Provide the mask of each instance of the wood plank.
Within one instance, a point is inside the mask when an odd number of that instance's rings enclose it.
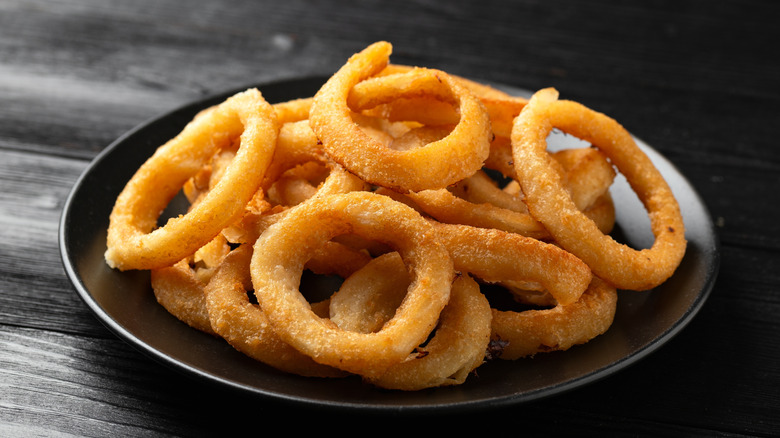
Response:
[[[58,224],[63,205],[71,187],[87,163],[82,161],[0,150],[0,248],[0,324],[84,333],[105,336],[106,332],[99,326],[75,293],[64,273],[57,240]]]
[[[159,387],[153,388],[142,383],[151,376],[162,382],[167,381],[166,370],[148,361],[117,339],[97,339],[44,331],[5,327],[0,332],[0,389],[3,395],[0,412],[0,431],[12,432],[18,431],[25,436],[33,431],[41,436],[51,436],[60,433],[70,433],[85,436],[103,436],[116,434],[135,436],[164,431],[174,433],[187,431],[187,425],[179,424],[175,414],[177,406],[160,403],[159,395],[172,388]]]

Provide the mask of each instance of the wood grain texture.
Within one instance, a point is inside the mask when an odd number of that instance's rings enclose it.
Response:
[[[615,2],[519,1],[440,2],[429,0],[395,2],[349,1],[336,5],[313,1],[185,1],[5,0],[0,2],[0,436],[208,436],[223,430],[227,417],[236,425],[254,417],[278,420],[292,408],[284,403],[268,403],[184,377],[138,353],[103,327],[74,292],[62,268],[57,240],[58,220],[68,192],[91,158],[133,126],[194,99],[249,84],[282,78],[332,73],[352,52],[382,38],[394,43],[393,62],[430,66],[466,76],[531,89],[554,86],[566,97],[609,114],[672,161],[698,191],[714,219],[721,244],[721,272],[710,299],[690,325],[657,352],[617,374],[577,390],[521,406],[460,415],[457,422],[476,424],[486,432],[514,430],[535,434],[554,433],[618,436],[776,436],[780,431],[780,245],[780,156],[775,130],[780,112],[780,61],[773,43],[779,38],[780,3],[768,1]],[[297,407],[294,412],[319,430],[344,424],[356,431],[354,418]],[[377,418],[389,427],[419,427],[419,418],[394,415]],[[454,420],[444,415],[428,423]]]

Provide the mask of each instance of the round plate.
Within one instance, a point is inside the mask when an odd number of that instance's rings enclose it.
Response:
[[[157,303],[151,290],[149,273],[145,271],[120,272],[109,268],[104,260],[109,215],[118,194],[140,165],[163,143],[177,134],[199,110],[220,102],[240,90],[233,90],[185,106],[141,125],[118,139],[95,158],[75,184],[66,202],[60,223],[59,240],[64,267],[77,292],[97,318],[119,337],[153,358],[184,373],[266,398],[306,405],[344,409],[387,411],[432,411],[486,408],[530,401],[575,388],[611,374],[651,353],[679,332],[694,316],[705,301],[715,282],[719,265],[718,243],[709,213],[693,188],[671,163],[643,142],[639,142],[669,182],[682,208],[689,245],[684,259],[673,277],[655,290],[643,292],[621,291],[615,320],[608,332],[586,344],[565,351],[537,355],[533,360],[495,361],[482,365],[477,376],[471,376],[464,385],[413,392],[382,391],[362,384],[359,379],[313,379],[284,374],[255,361],[236,351],[222,340],[199,332],[178,321]],[[645,247],[653,242],[645,210],[623,179],[617,178],[612,191],[618,210],[615,237],[632,246]],[[314,95],[326,78],[317,77],[287,80],[257,86],[269,102],[277,102]],[[551,147],[565,147],[575,140],[568,136],[552,134]],[[521,95],[527,95],[527,91],[506,87]]]

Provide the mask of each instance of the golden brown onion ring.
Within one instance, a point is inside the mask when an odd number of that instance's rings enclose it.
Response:
[[[374,258],[361,268],[345,279],[338,291],[330,297],[329,306],[330,320],[343,329],[361,333],[371,333],[380,330],[384,324],[392,318],[404,298],[411,283],[409,273],[399,254],[393,251]]]
[[[501,208],[527,214],[528,210],[523,201],[522,191],[514,192],[503,190],[499,185],[497,181],[492,178],[484,171],[480,170],[473,175],[451,186],[449,190],[458,197],[474,204],[489,204]]]
[[[472,203],[455,195],[447,189],[437,189],[410,193],[406,194],[422,211],[440,221],[445,223],[469,225],[489,229],[496,229],[538,239],[544,239],[549,238],[549,234],[539,222],[526,212],[520,212],[496,206],[489,203]]]
[[[151,270],[151,286],[156,299],[166,310],[181,321],[198,330],[211,334],[215,334],[211,326],[206,305],[204,290],[205,286],[230,250],[229,246],[222,236],[218,236],[190,257],[168,267]]]
[[[275,153],[272,161],[265,175],[262,187],[265,191],[278,179],[281,174],[298,165],[311,161],[325,162],[328,160],[319,141],[311,129],[307,120],[284,123],[280,129]]]
[[[340,377],[346,375],[341,371],[316,363],[290,346],[278,337],[269,323],[265,314],[258,305],[251,303],[247,291],[252,289],[249,269],[252,253],[252,245],[241,245],[227,256],[205,289],[206,307],[213,330],[237,350],[261,362],[280,370],[306,376],[323,377]]]
[[[442,222],[456,224],[463,224],[486,228],[493,228],[543,240],[550,240],[550,234],[539,221],[530,214],[525,204],[523,193],[503,191],[482,172],[478,172],[447,189],[429,190],[406,194],[420,210]],[[607,232],[612,229],[608,199],[601,199],[597,209],[590,208],[601,196],[608,196],[608,190],[616,174],[604,156],[595,149],[584,148],[579,150],[567,150],[554,153],[551,160],[574,199],[577,207],[581,207],[587,217],[597,219],[602,231]],[[612,223],[615,218],[612,212]],[[564,163],[558,162],[559,157]]]
[[[352,192],[345,194],[313,198],[291,209],[275,224],[270,227],[257,239],[251,265],[251,274],[257,299],[275,330],[283,340],[318,362],[365,376],[378,374],[407,357],[412,350],[423,342],[436,324],[439,314],[448,301],[454,273],[449,255],[439,242],[433,227],[414,210],[387,197],[367,192]],[[297,287],[304,264],[314,249],[336,236],[349,233],[384,242],[400,253],[413,276],[413,281],[397,313],[380,331],[368,334],[341,330],[333,323],[314,314]]]
[[[481,292],[477,283],[469,275],[461,275],[454,281],[450,300],[442,312],[440,321],[430,341],[404,361],[391,367],[380,376],[367,379],[370,383],[382,388],[412,391],[435,387],[457,385],[464,383],[470,373],[479,367],[484,361],[492,329],[492,312],[488,301]]]
[[[276,222],[286,214],[290,206],[268,206],[267,208],[249,209],[239,221],[222,231],[231,243],[245,243],[254,242],[260,234],[272,224]],[[318,185],[315,192],[309,199],[350,192],[367,190],[369,186],[364,182],[335,163],[329,161],[329,173],[324,182]]]
[[[391,149],[373,139],[355,124],[351,116],[353,110],[358,111],[364,108],[350,108],[348,101],[351,91],[356,85],[381,71],[388,63],[391,47],[389,43],[381,42],[371,45],[359,53],[352,56],[345,65],[331,77],[315,95],[310,112],[310,124],[328,154],[348,170],[370,183],[403,191],[413,191],[443,187],[462,179],[480,168],[489,151],[490,125],[486,111],[478,99],[443,72],[424,70],[376,78],[371,84],[378,88],[389,87],[390,91],[382,94],[372,92],[362,95],[365,100],[358,100],[359,105],[368,107],[382,103],[382,99],[392,99],[392,90],[409,90],[414,78],[420,78],[428,87],[425,92],[446,95],[458,105],[460,112],[460,121],[446,138],[417,149],[401,151]]]
[[[255,193],[272,158],[279,129],[273,109],[256,89],[251,89],[233,96],[204,115],[193,120],[177,136],[160,147],[137,171],[119,195],[110,216],[105,257],[108,264],[121,270],[159,268],[169,266],[185,258],[210,241],[224,228],[242,215],[246,204]],[[187,180],[199,171],[206,162],[220,149],[228,146],[240,135],[241,145],[222,178],[195,207],[185,215],[170,219],[163,227],[154,229],[161,211],[180,190]]]
[[[585,343],[607,331],[614,318],[617,302],[617,292],[615,288],[597,277],[593,277],[587,289],[576,302],[565,305],[560,304],[550,309],[536,309],[520,311],[504,311],[493,309],[492,329],[491,340],[505,344],[497,356],[501,359],[513,360],[543,352],[566,350],[575,345]]]
[[[491,143],[491,149],[489,155],[484,164],[484,167],[490,169],[498,171],[506,178],[515,180],[516,176],[514,166],[514,158],[512,155],[511,138],[503,136],[496,136]]]
[[[453,283],[450,299],[430,340],[423,346],[418,347],[407,359],[391,367],[380,376],[367,379],[374,385],[388,389],[417,390],[426,388],[461,384],[473,370],[483,363],[491,332],[492,313],[488,301],[481,292],[477,283],[469,275],[461,275]],[[378,257],[346,279],[340,288],[330,299],[330,319],[343,329],[367,333],[379,330],[394,314],[404,297],[411,280],[401,257],[395,251]]]
[[[223,149],[213,156],[208,164],[203,166],[197,173],[187,180],[182,188],[182,192],[191,205],[199,203],[205,195],[209,191],[215,186],[224,174],[229,165],[236,156],[237,146],[234,148]]]
[[[540,283],[559,303],[568,304],[576,301],[589,284],[592,276],[589,267],[572,254],[565,251],[555,245],[517,234],[465,225],[457,225],[432,222],[443,244],[450,253],[456,270],[469,273],[485,282],[494,283],[504,281],[529,282]]]
[[[553,157],[562,167],[564,171],[565,185],[577,208],[583,211],[595,204],[597,200],[605,194],[614,181],[616,173],[612,165],[600,150],[590,147],[566,149],[553,153]]]
[[[496,136],[510,137],[514,117],[518,115],[527,102],[525,98],[515,96],[486,84],[467,79],[450,73],[451,77],[481,100],[488,113],[493,131]],[[450,105],[445,102],[432,103],[429,95],[420,97],[404,97],[383,105],[380,111],[371,110],[372,113],[378,113],[391,120],[416,120],[426,124],[445,125],[453,125],[457,122],[459,117],[457,111]],[[390,64],[376,76],[384,76],[410,72],[417,67]]]
[[[294,167],[281,175],[268,189],[266,195],[268,200],[274,204],[288,206],[294,206],[315,195],[317,191],[318,186],[323,183],[331,171],[325,164],[317,161],[310,161]]]
[[[512,139],[515,168],[531,214],[552,234],[556,242],[585,261],[598,276],[621,289],[642,290],[653,288],[670,277],[681,261],[686,249],[685,231],[678,203],[664,178],[626,130],[613,119],[575,102],[558,100],[558,93],[553,88],[536,92],[515,122]],[[589,142],[602,151],[624,176],[648,211],[655,241],[651,248],[637,250],[617,242],[598,228],[596,224],[577,208],[550,163],[551,158],[546,150],[546,138],[554,127]]]
[[[278,122],[281,124],[296,122],[308,119],[312,98],[310,97],[306,97],[283,102],[272,104],[277,116]]]
[[[285,123],[280,130],[275,155],[266,173],[264,180],[253,201],[248,204],[242,218],[224,229],[223,233],[231,243],[244,243],[253,242],[264,229],[283,215],[288,205],[273,205],[266,197],[266,192],[286,173],[299,166],[324,165],[330,170],[325,180],[316,187],[316,192],[311,196],[320,196],[368,189],[369,185],[331,160],[325,155],[319,142],[310,127],[307,120],[302,121]]]
[[[484,83],[465,78],[460,76],[451,74],[454,79],[458,80],[461,84],[475,95],[481,99],[512,99],[516,97],[504,91]],[[376,75],[378,76],[382,76],[400,73],[405,73],[418,67],[392,63],[387,65],[385,69]]]

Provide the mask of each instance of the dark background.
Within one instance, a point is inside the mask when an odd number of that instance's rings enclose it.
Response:
[[[769,1],[480,1],[468,2],[178,1],[0,0],[0,435],[200,435],[245,422],[255,433],[268,433],[268,425],[276,423],[287,433],[308,423],[315,429],[374,433],[383,422],[422,431],[417,418],[380,419],[364,427],[355,418],[284,407],[197,383],[148,359],[107,331],[75,294],[62,269],[57,243],[57,220],[70,187],[90,160],[122,133],[144,121],[190,101],[247,84],[299,76],[330,74],[356,51],[379,39],[394,43],[392,62],[436,67],[455,74],[531,89],[553,86],[564,96],[609,114],[672,161],[700,193],[716,224],[721,245],[721,271],[709,300],[689,326],[652,356],[604,380],[548,399],[494,411],[427,418],[426,424],[437,427],[453,422],[476,424],[481,432],[563,432],[606,435],[769,436],[780,434],[780,323],[780,206],[780,157],[775,131],[780,121],[780,51],[777,46],[780,3]],[[311,420],[291,422],[282,413]]]

